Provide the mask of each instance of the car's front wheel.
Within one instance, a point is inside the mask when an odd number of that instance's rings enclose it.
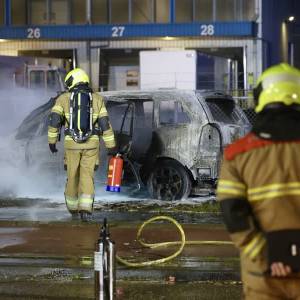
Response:
[[[186,169],[182,165],[177,162],[173,160],[162,160],[157,163],[150,174],[147,183],[148,190],[152,198],[162,200],[177,200],[184,199],[188,197],[191,191],[191,180],[189,175]]]

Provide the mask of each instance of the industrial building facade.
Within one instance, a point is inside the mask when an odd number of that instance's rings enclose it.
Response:
[[[0,0],[0,39],[0,55],[37,57],[55,64],[67,70],[74,66],[78,66],[86,70],[90,75],[93,88],[97,90],[134,89],[139,87],[139,52],[145,50],[173,50],[192,49],[197,51],[198,59],[197,87],[205,89],[232,90],[249,90],[265,66],[282,59],[294,62],[295,45],[290,43],[289,33],[290,29],[287,24],[276,36],[269,34],[275,29],[268,29],[271,18],[267,12],[273,6],[284,1],[272,0]],[[293,10],[294,1],[288,0],[282,6],[276,20],[281,24],[280,19],[288,16]],[[277,53],[271,53],[272,42],[278,38],[282,40],[281,50]],[[264,39],[264,28],[266,33],[270,40]],[[265,26],[264,19],[270,19]]]

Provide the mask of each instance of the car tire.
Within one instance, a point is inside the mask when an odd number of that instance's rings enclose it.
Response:
[[[155,199],[164,200],[177,200],[186,199],[189,195],[191,191],[191,180],[189,175],[186,169],[179,163],[173,160],[162,160],[157,163],[151,172],[148,178],[147,183],[147,187],[151,197]]]

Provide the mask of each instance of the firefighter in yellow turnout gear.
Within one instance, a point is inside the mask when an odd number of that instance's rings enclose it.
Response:
[[[64,143],[65,155],[65,159],[67,170],[67,179],[65,191],[65,199],[68,210],[75,219],[80,212],[81,219],[84,221],[88,220],[92,213],[94,197],[94,171],[97,167],[99,158],[99,138],[102,137],[106,147],[111,153],[115,151],[115,140],[114,135],[103,99],[99,94],[93,93],[89,86],[89,79],[86,73],[82,70],[78,68],[69,72],[65,78],[65,82],[68,92],[64,93],[57,98],[52,110],[49,118],[48,137],[49,146],[52,153],[57,153],[56,144],[61,126],[65,126],[65,138]]]
[[[225,224],[235,245],[240,251],[242,281],[245,299],[257,300],[300,299],[300,129],[300,71],[286,64],[279,64],[264,71],[258,80],[254,93],[257,116],[253,127],[250,133],[230,146],[225,150],[217,192],[223,214]]]

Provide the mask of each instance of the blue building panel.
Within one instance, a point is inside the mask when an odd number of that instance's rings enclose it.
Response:
[[[4,13],[5,24],[6,26],[10,26],[11,24],[11,1],[9,0],[5,0],[5,15]]]
[[[256,22],[212,22],[210,23],[197,23],[175,24],[121,24],[99,25],[57,25],[21,27],[11,26],[0,27],[0,39],[61,39],[63,40],[98,39],[139,38],[150,37],[164,37],[168,36],[175,37],[229,37],[256,36]]]

